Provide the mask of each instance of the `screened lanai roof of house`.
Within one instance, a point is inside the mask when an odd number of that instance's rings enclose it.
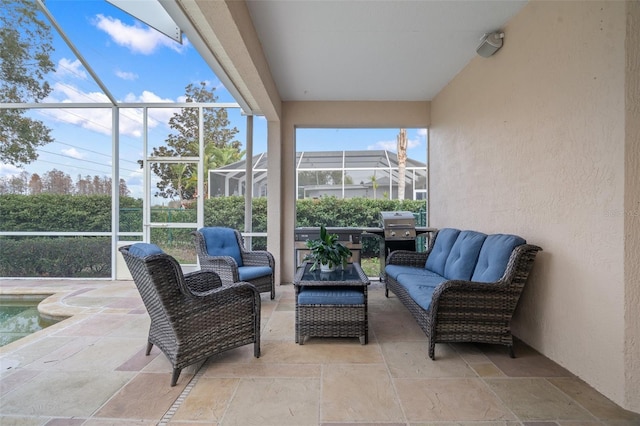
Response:
[[[396,153],[385,150],[360,150],[348,151],[301,151],[296,153],[296,163],[299,170],[324,170],[328,169],[332,170],[345,168],[352,169],[373,169],[378,168],[385,169],[398,167],[398,159]],[[267,153],[254,155],[252,159],[253,170],[267,170]],[[222,167],[215,170],[220,171],[245,171],[246,160],[242,160]],[[407,157],[406,166],[408,169],[413,168],[425,168],[426,164]]]

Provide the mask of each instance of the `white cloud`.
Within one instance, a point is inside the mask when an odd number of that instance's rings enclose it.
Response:
[[[0,177],[11,177],[19,175],[20,173],[24,171],[24,170],[13,165],[9,164],[0,163]]]
[[[115,72],[116,76],[124,80],[126,80],[133,81],[138,79],[138,75],[136,73],[117,70]]]
[[[55,108],[47,111],[47,116],[57,121],[77,126],[106,135],[110,135],[112,126],[112,116],[110,108],[87,108],[83,109],[77,108],[62,109]],[[69,103],[86,103],[90,102],[103,103],[110,102],[105,94],[98,92],[83,92],[73,85],[57,83],[53,87],[52,94],[47,98],[46,102]],[[126,136],[141,137],[143,133],[143,115],[140,109],[127,108],[121,110],[119,123],[121,135]],[[173,108],[156,108],[149,111],[148,127],[152,129],[162,124],[168,123],[168,119],[179,109]],[[174,102],[170,99],[164,99],[150,91],[143,91],[141,95],[128,94],[125,98],[125,102],[156,103]]]
[[[379,141],[367,147],[368,150],[382,150],[395,151],[397,146],[396,147],[397,143],[394,139],[394,141]]]
[[[95,26],[109,35],[114,42],[119,45],[128,48],[131,52],[145,55],[149,55],[155,52],[159,47],[166,47],[178,52],[182,52],[186,47],[186,43],[181,45],[163,34],[152,28],[140,24],[128,25],[117,19],[99,14],[94,21]]]
[[[149,129],[154,128],[161,123],[168,123],[169,119],[177,112],[179,112],[179,108],[152,108],[148,110],[148,119]],[[130,93],[125,96],[125,102],[134,103],[171,103],[173,100],[161,97],[152,92],[144,90],[140,96]],[[184,102],[180,98],[174,102]],[[140,113],[140,122],[142,122],[142,116]]]
[[[66,58],[61,58],[58,63],[55,73],[57,77],[61,78],[69,76],[75,78],[86,80],[88,76],[81,62],[77,59],[73,61]]]
[[[397,150],[397,140],[387,141],[379,141],[367,147],[368,150],[386,150],[394,152],[398,151]],[[417,129],[417,134],[416,138],[407,140],[407,149],[415,148],[421,145],[426,135],[426,129]]]
[[[391,141],[379,141],[374,144],[367,147],[368,150],[386,150],[394,152],[397,151],[397,140]],[[421,144],[420,140],[416,139],[409,139],[407,142],[407,149],[415,148]]]
[[[82,154],[74,148],[70,148],[66,149],[62,149],[62,153],[67,156],[77,159],[83,159],[84,157],[84,155]]]

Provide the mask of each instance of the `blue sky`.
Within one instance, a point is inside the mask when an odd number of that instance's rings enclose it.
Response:
[[[104,0],[46,0],[46,4],[58,23],[110,92],[119,102],[182,102],[186,86],[204,81],[215,90],[219,102],[236,102],[185,37],[181,45],[130,16]],[[99,109],[73,110],[58,110],[48,109],[31,113],[52,128],[56,142],[41,148],[38,162],[27,165],[22,169],[30,173],[41,173],[56,168],[64,171],[74,178],[78,175],[109,175],[111,150],[111,111]],[[56,66],[56,72],[49,77],[54,89],[47,102],[107,102],[106,96],[64,41],[54,30],[55,51],[52,58]],[[297,134],[298,150],[310,151],[351,149],[355,150],[384,149],[395,151],[397,129],[304,129]],[[142,156],[142,128],[140,111],[128,110],[121,115],[121,174],[135,194],[141,183],[141,174],[135,161]],[[152,110],[150,124],[150,143],[152,147],[161,144],[171,131],[166,123],[175,110]],[[409,141],[409,157],[426,163],[425,131],[420,129],[407,129]],[[266,152],[266,122],[262,116],[254,119],[254,153]],[[231,125],[240,129],[236,138],[245,144],[245,119],[238,110],[230,110]],[[0,177],[23,171],[2,163],[0,167]]]

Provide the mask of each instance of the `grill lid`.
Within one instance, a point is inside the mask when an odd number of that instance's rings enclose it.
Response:
[[[385,240],[411,240],[416,238],[415,222],[415,218],[412,212],[406,211],[389,211],[380,213],[381,226],[383,228]]]

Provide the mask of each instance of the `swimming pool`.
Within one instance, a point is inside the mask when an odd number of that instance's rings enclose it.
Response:
[[[37,308],[38,304],[45,297],[32,298],[5,296],[0,297],[0,346],[3,346],[56,323],[57,321],[44,318],[40,315]]]

